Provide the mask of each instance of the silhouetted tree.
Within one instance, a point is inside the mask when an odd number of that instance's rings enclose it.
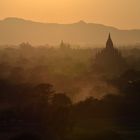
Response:
[[[55,94],[52,99],[52,105],[55,106],[59,108],[60,107],[68,107],[72,105],[72,103],[69,97],[68,97],[64,94]]]

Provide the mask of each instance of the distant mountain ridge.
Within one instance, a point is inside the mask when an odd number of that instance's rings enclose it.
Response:
[[[3,20],[0,20],[0,44],[18,44],[22,42],[30,42],[30,43],[35,45],[44,44],[57,44],[62,40],[69,43],[82,45],[91,44],[89,45],[101,44],[105,44],[106,39],[109,32],[111,33],[113,40],[115,44],[125,45],[132,44],[140,43],[140,29],[128,30],[121,30],[114,27],[102,25],[103,24],[87,23],[83,21],[80,21],[76,23],[68,24],[48,23],[35,22],[33,21],[17,18],[7,18]]]

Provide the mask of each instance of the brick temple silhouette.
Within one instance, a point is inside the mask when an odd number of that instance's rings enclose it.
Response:
[[[110,33],[109,34],[106,44],[106,47],[96,54],[95,60],[94,67],[96,67],[96,70],[99,72],[105,73],[111,75],[118,75],[122,73],[127,69],[127,65],[126,62],[121,53],[118,49],[114,47],[113,41],[112,41]]]

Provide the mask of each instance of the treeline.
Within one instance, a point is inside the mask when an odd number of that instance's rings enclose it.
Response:
[[[132,135],[139,139],[139,135],[131,134],[129,132],[138,131],[140,128],[140,101],[140,72],[138,71],[129,70],[118,78],[108,81],[116,86],[119,90],[120,94],[116,95],[109,94],[105,96],[100,100],[93,97],[90,97],[83,101],[73,104],[70,98],[63,93],[59,93],[55,91],[52,85],[48,84],[40,84],[36,85],[28,84],[14,84],[8,81],[0,80],[0,98],[1,102],[0,119],[1,124],[9,130],[13,131],[14,128],[16,132],[19,131],[19,126],[23,134],[22,137],[28,135],[37,136],[41,139],[60,140],[58,139],[71,140],[85,140],[89,139],[102,140],[111,139],[122,140],[127,138],[127,140],[131,139]],[[3,127],[0,127],[1,131],[3,131]]]
[[[102,75],[98,70],[97,72],[93,70],[94,57],[98,50],[99,49],[72,49],[71,47],[49,48],[41,47],[36,49],[29,44],[22,43],[18,48],[8,48],[0,50],[0,137],[4,134],[8,132],[7,139],[20,140],[26,139],[59,140],[107,140],[105,139],[114,140],[131,140],[140,138],[139,132],[140,126],[140,101],[140,67],[139,63],[140,59],[140,50],[123,50],[123,55],[125,57],[130,69],[118,76],[112,78]]]
[[[79,97],[75,97],[75,95],[79,95],[83,93],[83,86],[85,86],[87,90],[91,89],[92,91],[86,94],[102,97],[102,93],[98,90],[97,86],[106,83],[106,79],[100,75],[98,69],[96,73],[93,66],[95,60],[94,60],[96,53],[101,49],[83,48],[85,49],[79,48],[76,49],[69,45],[65,44],[60,44],[60,48],[54,48],[49,46],[45,47],[46,46],[42,46],[35,48],[31,44],[27,43],[23,43],[16,47],[9,47],[0,50],[0,79],[6,80],[10,81],[14,83],[31,83],[35,84],[44,83],[49,83],[53,84],[56,90],[60,92],[65,92],[75,100]],[[140,70],[140,64],[139,66],[140,58],[140,49],[132,49],[121,49],[122,53],[130,67],[137,70]],[[107,91],[107,86],[100,89]],[[92,90],[93,85],[95,88]],[[94,89],[94,94],[93,92]]]

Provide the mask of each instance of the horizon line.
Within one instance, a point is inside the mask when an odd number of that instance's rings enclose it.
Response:
[[[92,22],[88,22],[84,20],[80,20],[76,22],[77,21],[73,22],[66,23],[52,22],[48,22],[38,21],[34,20],[21,17],[16,17],[13,16],[9,17],[1,18],[0,21],[2,21],[10,19],[14,19],[27,21],[36,23],[47,24],[57,24],[66,25],[79,23],[82,22],[80,23],[91,24],[95,24],[104,26],[109,27],[116,28],[114,29],[121,30],[140,30],[140,28],[130,28],[126,29],[117,27],[112,25],[102,24],[104,23]]]

